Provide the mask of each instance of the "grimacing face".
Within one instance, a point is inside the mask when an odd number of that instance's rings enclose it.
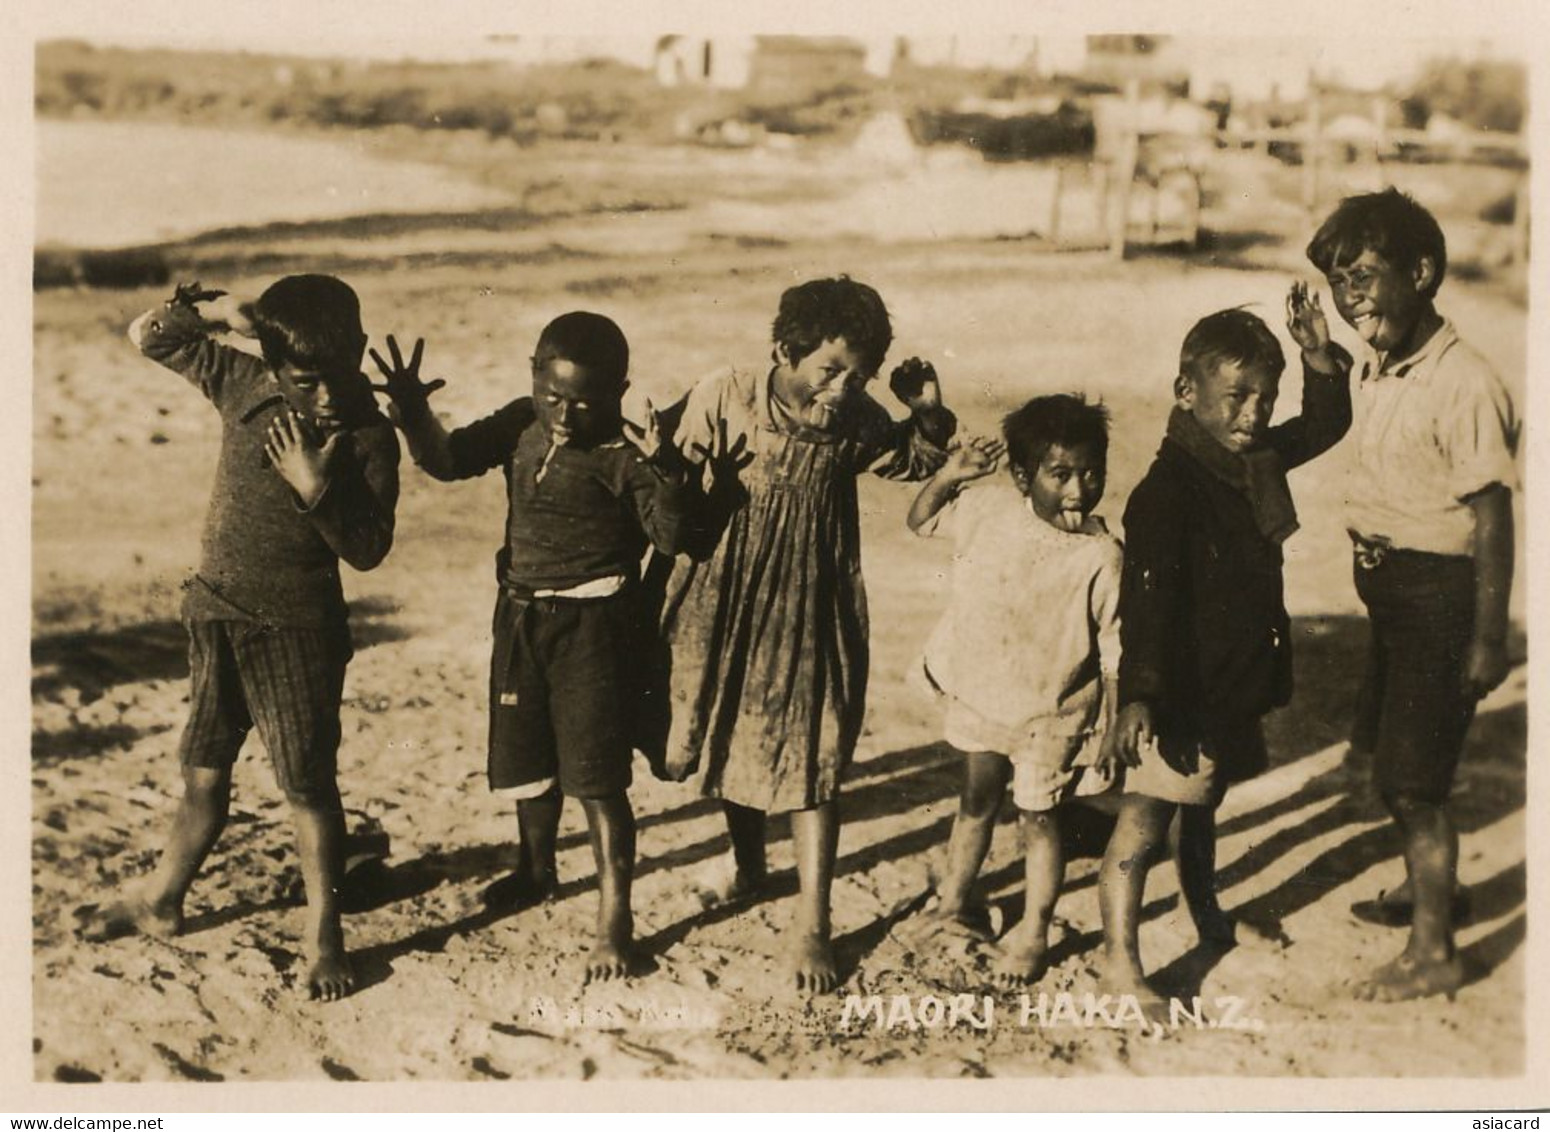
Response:
[[[1219,445],[1239,455],[1261,444],[1272,415],[1279,388],[1280,373],[1262,364],[1244,364],[1224,360],[1203,376],[1180,375],[1177,400],[1179,407],[1190,414]]]
[[[307,424],[321,434],[325,435],[339,431],[344,426],[346,383],[355,377],[354,373],[346,375],[330,371],[320,371],[298,367],[287,361],[273,372],[288,404],[302,415]]]
[[[863,389],[870,375],[861,372],[859,354],[842,338],[826,340],[796,363],[792,363],[784,346],[776,346],[775,395],[801,424],[820,432],[828,432],[837,425],[842,404],[854,392]]]
[[[574,361],[551,354],[541,353],[533,358],[533,398],[537,419],[554,447],[570,445],[587,446],[611,435],[618,427],[621,400],[627,384]]]
[[[1029,500],[1037,516],[1060,530],[1071,532],[1079,531],[1089,515],[1101,500],[1106,486],[1106,457],[1097,445],[1086,443],[1069,446],[1053,444],[1047,449],[1033,473],[1014,465],[1011,473],[1017,487]]]
[[[1375,351],[1387,353],[1407,342],[1417,323],[1431,304],[1425,293],[1433,278],[1434,264],[1425,256],[1410,271],[1391,262],[1379,253],[1369,249],[1348,263],[1332,268],[1326,275],[1337,312]]]

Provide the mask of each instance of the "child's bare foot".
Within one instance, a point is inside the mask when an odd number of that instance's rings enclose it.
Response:
[[[827,937],[817,932],[805,932],[799,935],[792,949],[791,965],[797,989],[825,995],[838,987],[839,979],[831,944]]]
[[[308,970],[306,984],[310,998],[322,1001],[333,1001],[344,998],[355,990],[355,975],[347,954],[343,951],[330,950],[320,954]]]
[[[1278,925],[1258,923],[1234,917],[1219,909],[1214,913],[1203,917],[1195,923],[1201,944],[1222,948],[1242,947],[1254,951],[1280,951],[1289,942]]]
[[[1365,979],[1356,984],[1354,994],[1359,999],[1376,1002],[1396,1002],[1442,994],[1452,1000],[1464,982],[1464,972],[1461,958],[1456,952],[1445,959],[1427,959],[1415,957],[1407,952],[1380,967]]]
[[[1110,959],[1105,964],[1100,977],[1099,993],[1113,996],[1117,1000],[1131,998],[1137,1003],[1142,1014],[1150,1024],[1166,1026],[1170,1023],[1168,1002],[1148,984],[1140,971],[1121,961]]]
[[[481,895],[484,906],[491,911],[517,911],[534,906],[554,898],[558,889],[557,879],[552,875],[534,877],[520,871],[516,871],[486,886]]]
[[[739,868],[734,857],[729,853],[717,859],[689,881],[693,893],[704,910],[739,903],[752,899],[765,887],[769,875],[765,872],[750,872]]]
[[[139,898],[114,902],[104,907],[87,906],[77,910],[76,916],[82,921],[77,930],[78,937],[87,942],[105,942],[141,933],[156,938],[167,938],[180,934],[183,926],[181,910],[163,910]]]
[[[583,976],[583,985],[611,980],[628,978],[632,973],[634,961],[633,951],[627,942],[599,939],[588,954]]]
[[[996,922],[991,910],[983,905],[950,906],[934,899],[918,916],[909,932],[916,942],[924,942],[942,937],[981,943],[992,943],[996,937]]]
[[[1024,929],[1021,923],[1000,943],[998,956],[992,967],[992,981],[999,987],[1010,989],[1031,985],[1042,975],[1046,964],[1047,940],[1045,934]]]

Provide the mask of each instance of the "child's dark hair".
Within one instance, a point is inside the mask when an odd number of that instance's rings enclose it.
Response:
[[[1102,460],[1106,461],[1109,417],[1108,409],[1100,403],[1089,403],[1081,394],[1059,394],[1034,398],[1004,418],[1002,428],[1010,464],[1030,474],[1036,471],[1049,449],[1055,445],[1071,448],[1081,445],[1092,446]]]
[[[274,370],[288,363],[308,372],[359,368],[367,339],[362,328],[359,299],[353,289],[337,277],[317,274],[286,276],[268,287],[252,306],[251,317],[265,361]]]
[[[1278,375],[1285,369],[1285,356],[1278,339],[1262,319],[1243,308],[1230,308],[1199,319],[1186,336],[1180,353],[1179,375],[1198,382],[1211,374],[1221,365],[1234,363],[1242,367],[1264,366]]]
[[[627,377],[629,364],[629,348],[627,340],[619,326],[611,319],[599,314],[583,311],[573,311],[555,318],[541,332],[535,351],[535,363],[544,358],[562,358],[583,366],[602,377],[623,385]]]
[[[878,292],[868,285],[840,276],[809,281],[788,289],[782,295],[772,330],[773,342],[784,348],[791,364],[796,364],[826,341],[842,338],[857,355],[861,371],[869,378],[877,373],[892,341],[892,330],[888,313]]]
[[[1425,297],[1434,298],[1446,271],[1446,246],[1443,232],[1430,211],[1406,194],[1392,187],[1378,192],[1344,198],[1319,229],[1306,249],[1307,258],[1324,274],[1348,264],[1370,249],[1401,269],[1412,270],[1424,257],[1432,260],[1434,271]]]

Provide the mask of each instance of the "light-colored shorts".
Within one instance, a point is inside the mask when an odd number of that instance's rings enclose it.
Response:
[[[1098,795],[1112,788],[1117,780],[1113,772],[1093,765],[1102,740],[1102,731],[1094,729],[1074,734],[1030,730],[1013,735],[1005,727],[988,720],[958,699],[949,699],[943,737],[953,747],[965,753],[996,753],[1008,758],[1012,765],[1011,791],[1014,803],[1021,811],[1044,812],[1074,798]]]

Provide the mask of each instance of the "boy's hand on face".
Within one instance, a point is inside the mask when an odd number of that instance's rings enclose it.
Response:
[[[939,474],[946,482],[963,483],[984,477],[995,471],[1006,450],[1005,443],[998,438],[974,437],[952,449]]]
[[[1477,699],[1483,697],[1500,685],[1505,679],[1510,669],[1510,663],[1504,641],[1471,640],[1465,660],[1464,680],[1467,693]]]
[[[265,445],[265,451],[270,463],[289,484],[306,507],[311,508],[322,495],[328,483],[328,470],[342,434],[334,431],[319,443],[296,411],[288,408],[272,422]]]
[[[1328,349],[1331,343],[1327,319],[1322,309],[1320,297],[1316,291],[1311,291],[1305,282],[1297,281],[1290,287],[1286,302],[1288,331],[1301,349],[1316,361],[1323,361],[1328,358]],[[1326,372],[1332,371],[1335,366],[1315,366]]]
[[[371,386],[374,391],[385,393],[390,399],[388,414],[395,424],[401,424],[401,414],[404,409],[423,407],[431,394],[445,386],[446,382],[439,378],[424,383],[420,378],[419,372],[424,346],[424,339],[416,339],[411,356],[406,364],[394,336],[388,334],[386,341],[392,361],[390,365],[374,348],[369,350],[369,355],[385,379],[384,384]]]
[[[1140,766],[1142,750],[1156,743],[1154,723],[1150,706],[1144,702],[1136,701],[1126,705],[1119,710],[1113,733],[1119,759],[1126,767]]]
[[[891,374],[889,384],[894,395],[914,413],[931,410],[940,406],[942,402],[939,382],[933,366],[929,362],[919,358],[909,358],[896,367]]]

